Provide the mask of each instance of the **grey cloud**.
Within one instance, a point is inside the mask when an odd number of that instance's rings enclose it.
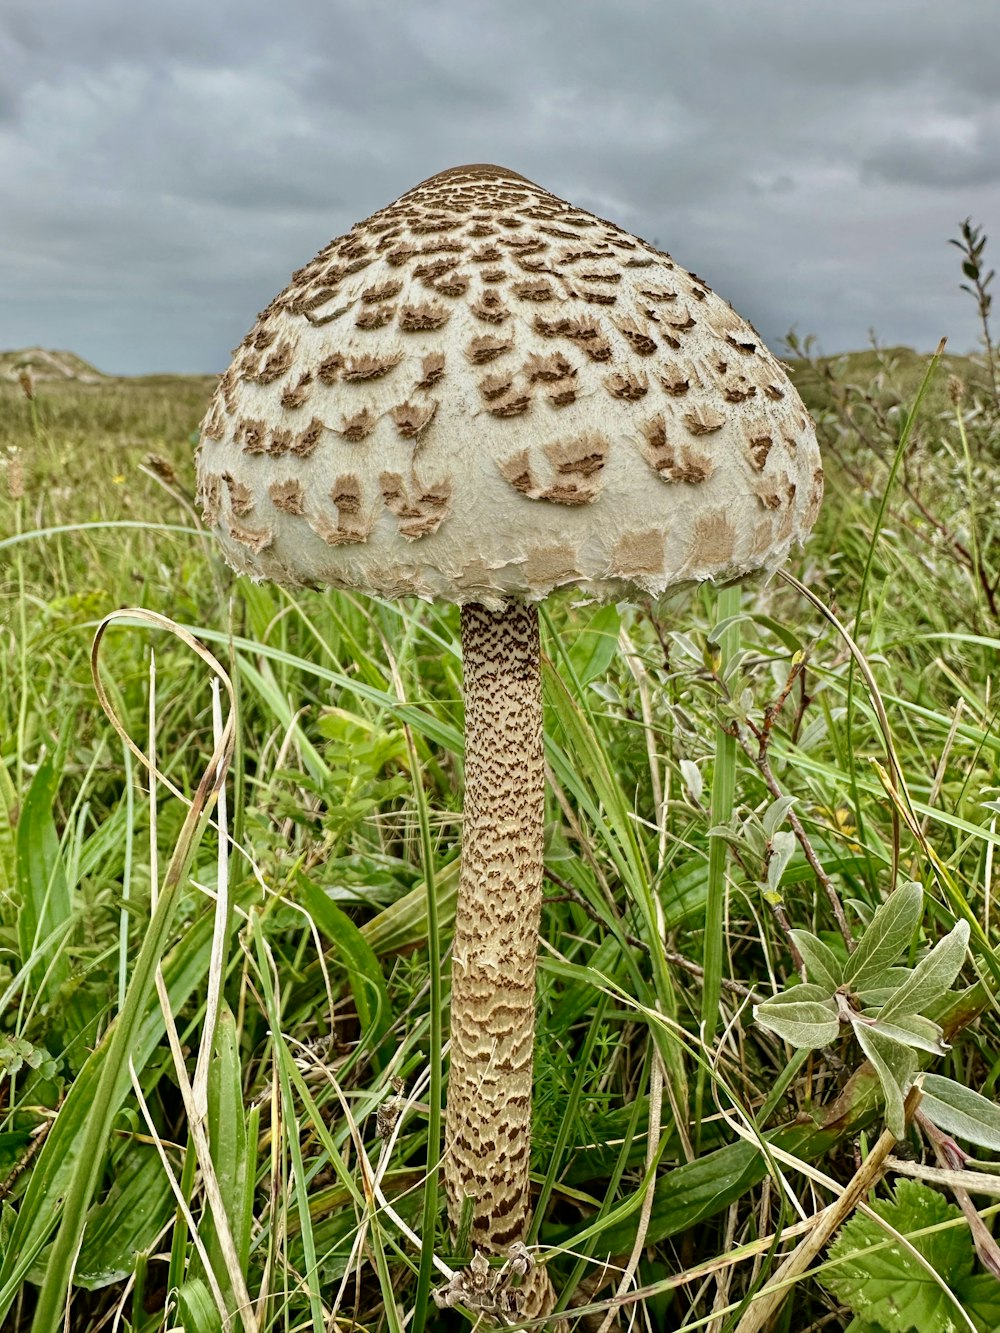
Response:
[[[278,7],[251,0],[170,0],[140,8],[125,0],[34,0],[0,17],[0,291],[0,346],[36,341],[72,346],[108,369],[218,369],[256,312],[322,244],[427,175],[460,161],[497,160],[658,242],[705,276],[776,342],[793,322],[831,348],[863,343],[872,324],[886,339],[930,346],[946,331],[961,345],[975,339],[974,320],[958,297],[954,255],[945,242],[957,219],[971,213],[995,233],[1000,205],[1000,97],[994,70],[1000,23],[996,0],[953,0],[947,8],[906,0],[792,5],[786,0],[619,0],[612,6],[584,0],[435,0],[404,7],[395,0],[286,0]]]

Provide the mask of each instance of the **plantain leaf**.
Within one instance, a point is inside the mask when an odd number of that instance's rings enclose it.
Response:
[[[593,615],[585,627],[575,635],[568,649],[568,654],[579,683],[584,686],[596,678],[605,674],[617,651],[620,626],[620,614],[613,603],[601,608]]]
[[[393,1023],[392,1009],[383,972],[372,947],[355,923],[317,886],[301,873],[298,878],[298,890],[304,904],[320,931],[336,945],[354,998],[359,1020],[376,1070],[381,1071],[386,1062],[385,1052],[379,1052],[380,1044]]]

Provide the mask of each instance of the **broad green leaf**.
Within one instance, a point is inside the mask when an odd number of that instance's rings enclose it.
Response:
[[[909,945],[923,912],[923,890],[919,883],[909,882],[900,886],[879,908],[844,968],[844,979],[856,991],[881,984],[886,970],[898,961],[900,955]]]
[[[834,1042],[841,1028],[836,1003],[821,986],[806,984],[795,987],[755,1007],[754,1016],[759,1023],[796,1048],[817,1049]]]
[[[393,1020],[388,991],[380,964],[371,946],[355,923],[317,886],[301,873],[298,877],[298,894],[320,931],[335,944],[348,977],[363,1033],[368,1044],[374,1068],[379,1071],[385,1066],[386,1054],[378,1049]]]
[[[972,1318],[979,1333],[996,1333],[1000,1326],[1000,1283],[991,1273],[980,1273],[960,1280],[954,1284],[954,1289],[965,1310]]]
[[[175,1295],[177,1311],[181,1318],[184,1333],[221,1333],[222,1324],[219,1312],[212,1298],[207,1284],[200,1278],[191,1278],[184,1282],[177,1290]]]
[[[360,928],[360,933],[378,957],[401,952],[412,947],[427,946],[427,891],[423,882],[373,917]],[[460,865],[461,860],[457,857],[435,873],[434,882],[437,901],[439,928],[450,928],[454,920]]]
[[[21,903],[17,919],[18,941],[22,964],[30,966],[37,977],[47,972],[44,989],[51,998],[69,975],[69,964],[64,954],[52,961],[48,955],[59,949],[72,917],[71,899],[57,831],[52,812],[60,775],[51,756],[41,763],[32,781],[18,818],[16,838],[16,881]]]
[[[119,1107],[130,1083],[127,1062],[130,1055],[139,1074],[163,1035],[163,1019],[151,985],[142,989],[142,1005],[122,1012],[87,1059],[73,1083],[35,1163],[17,1214],[13,1237],[0,1262],[0,1323],[5,1317],[25,1275],[55,1227],[75,1174],[81,1170],[81,1159],[103,1161],[110,1118]],[[174,1013],[179,1010],[208,971],[213,920],[210,915],[193,922],[162,965]],[[155,939],[141,950],[135,970],[146,975],[163,943],[170,918],[171,904],[161,895],[160,906],[146,935]],[[102,1111],[99,1123],[95,1111],[110,1061],[116,1077],[108,1100],[107,1122]],[[123,1025],[129,1028],[127,1041],[116,1035]]]
[[[869,1328],[876,1327],[886,1333],[965,1333],[968,1327],[961,1314],[961,1302],[954,1292],[972,1273],[974,1253],[968,1230],[961,1225],[910,1238],[910,1244],[926,1262],[922,1262],[906,1247],[889,1239],[886,1231],[872,1218],[856,1214],[843,1228],[829,1249],[829,1262],[821,1271],[819,1280]],[[894,1198],[875,1201],[872,1208],[888,1225],[903,1236],[962,1217],[960,1211],[936,1191],[917,1182],[904,1179],[897,1181]]]
[[[950,989],[962,967],[968,945],[970,929],[968,922],[962,919],[914,968],[911,976],[882,1008],[879,1019],[886,1021],[897,1015],[917,1014],[929,1004],[941,998]]]
[[[1000,1151],[1000,1106],[977,1092],[943,1076],[925,1073],[923,1081],[923,1096],[920,1109],[933,1123],[946,1132],[966,1141],[994,1151]]]
[[[901,966],[887,969],[883,979],[884,984],[879,986],[859,990],[855,992],[863,1008],[881,1008],[892,996],[912,975],[913,969]]]
[[[584,628],[574,636],[568,647],[568,654],[579,683],[583,686],[605,674],[617,651],[620,626],[620,616],[613,602],[601,608],[594,614]]]
[[[941,1028],[931,1020],[918,1015],[896,1015],[886,1022],[879,1014],[871,1029],[897,1042],[939,1056],[945,1055],[950,1048],[944,1040]]]
[[[911,1049],[878,1032],[863,1022],[855,1020],[852,1025],[860,1046],[878,1074],[885,1099],[885,1120],[890,1132],[898,1139],[904,1138],[905,1130],[904,1099],[907,1086],[911,1082],[917,1066],[916,1057]]]
[[[244,1194],[248,1169],[248,1145],[244,1110],[238,1034],[234,1017],[228,1005],[223,1003],[219,1012],[208,1075],[208,1130],[211,1155],[238,1258],[244,1273],[248,1262],[250,1237],[245,1225]],[[201,1228],[212,1269],[221,1287],[231,1302],[232,1294],[221,1242],[210,1211],[206,1209],[206,1216]]]
[[[827,994],[831,994],[838,988],[843,978],[843,965],[830,948],[814,934],[805,930],[792,930],[790,934],[796,945],[807,969],[810,982],[824,989]]]
[[[157,1151],[153,1145],[135,1143],[117,1157],[113,1184],[106,1198],[89,1211],[83,1245],[74,1272],[74,1284],[94,1291],[125,1279],[133,1272],[136,1252],[153,1249],[157,1237],[173,1211],[173,1195]]]
[[[0,761],[0,892],[6,892],[14,885],[16,877],[16,827],[18,811],[17,795],[5,764]]]

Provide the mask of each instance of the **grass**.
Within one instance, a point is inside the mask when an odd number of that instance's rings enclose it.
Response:
[[[220,1329],[273,1330],[462,1328],[462,1315],[437,1312],[428,1293],[468,1256],[452,1254],[427,1168],[436,1162],[462,784],[460,641],[455,610],[250,585],[227,572],[195,518],[191,438],[210,392],[210,380],[157,377],[86,384],[0,385],[0,724],[0,1327],[21,1330],[75,1329]],[[533,1237],[573,1311],[606,1310],[631,1259],[637,1293],[625,1308],[655,1329],[737,1329],[806,1222],[848,1181],[882,1125],[879,1083],[850,1040],[805,1056],[754,1023],[750,1004],[796,978],[789,928],[806,928],[843,950],[838,910],[853,936],[901,878],[922,881],[929,901],[922,946],[969,915],[980,975],[996,967],[997,728],[998,408],[975,361],[945,357],[903,439],[928,361],[901,348],[822,360],[800,345],[791,369],[818,421],[828,467],[827,499],[815,535],[789,568],[815,600],[780,579],[737,595],[708,588],[666,609],[548,606],[544,618],[548,801],[533,1170],[540,1199]],[[933,1067],[993,1098],[1000,1072],[997,1007],[969,959],[963,992],[941,1019],[953,1046]],[[847,1328],[850,1318],[821,1280],[798,1277],[776,1316],[775,1329]],[[886,722],[913,816],[887,796],[874,760],[890,775]],[[933,1163],[929,1142],[911,1130],[910,1156]],[[860,647],[859,665],[826,607]]]

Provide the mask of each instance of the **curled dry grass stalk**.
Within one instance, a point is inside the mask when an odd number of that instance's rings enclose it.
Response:
[[[10,1329],[80,1329],[442,1327],[429,1295],[468,1260],[449,1248],[436,1189],[463,766],[457,620],[451,613],[233,584],[213,560],[190,509],[188,446],[208,385],[176,383],[0,386],[9,466],[0,508],[0,1111],[0,1307]],[[928,1012],[950,1049],[918,1054],[924,1066],[992,1099],[999,1072],[993,873],[999,749],[994,692],[1000,521],[995,488],[999,409],[982,369],[948,353],[913,410],[928,362],[896,350],[824,360],[800,344],[793,372],[819,421],[830,466],[828,501],[816,536],[787,579],[734,600],[704,590],[681,613],[552,606],[543,622],[547,795],[546,872],[536,1065],[533,1246],[574,1326],[755,1328],[765,1312],[798,1329],[844,1319],[836,1276],[851,1264],[819,1243],[878,1142],[886,1088],[846,1025],[829,1044],[801,1050],[753,1018],[753,1010],[814,981],[815,938],[844,969],[896,884],[920,883],[924,913],[893,966],[919,967],[966,920],[973,953],[957,989]],[[904,1227],[871,1246],[927,1266],[933,1236],[969,1226],[963,1215]],[[909,1165],[946,1190],[931,1138],[908,1127]],[[973,1156],[952,1183],[988,1219],[967,1178],[996,1154],[963,1141]],[[94,704],[89,645],[100,625],[101,687],[111,724]],[[189,662],[221,681],[224,710]],[[116,609],[140,602],[151,609],[142,626]],[[147,645],[156,620],[156,676],[150,679]]]

